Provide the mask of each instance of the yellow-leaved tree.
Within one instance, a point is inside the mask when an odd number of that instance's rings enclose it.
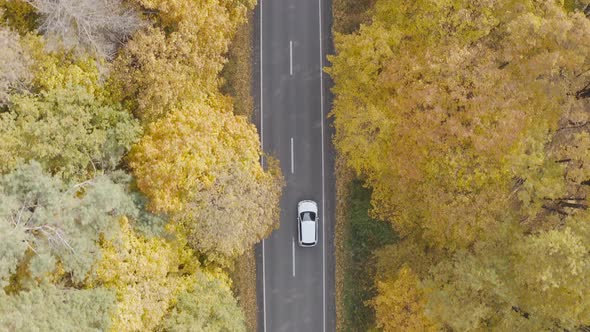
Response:
[[[193,251],[186,247],[185,242],[178,233],[176,238],[166,239],[159,237],[145,237],[134,232],[126,218],[120,218],[121,230],[119,238],[102,242],[102,260],[96,266],[88,285],[92,287],[99,286],[116,291],[116,309],[112,316],[112,323],[110,327],[111,331],[134,331],[157,330],[164,327],[168,330],[185,330],[188,326],[197,330],[221,330],[244,331],[243,315],[239,309],[229,287],[229,278],[221,271],[207,271],[200,267],[194,256]]]
[[[373,216],[391,222],[400,234],[403,242],[380,253],[381,265],[390,264],[387,275],[379,280],[396,280],[404,262],[423,261],[439,262],[437,269],[413,269],[420,281],[431,278],[437,281],[435,290],[426,294],[426,310],[414,305],[416,320],[423,313],[437,324],[455,329],[548,330],[588,325],[586,313],[575,310],[557,316],[554,309],[543,303],[543,296],[554,296],[565,307],[587,307],[575,292],[570,292],[566,273],[538,276],[539,270],[531,268],[535,278],[555,279],[552,283],[564,290],[563,299],[550,292],[536,292],[529,289],[530,279],[508,291],[507,280],[515,280],[511,274],[520,264],[496,247],[509,247],[519,242],[542,244],[552,248],[540,260],[530,251],[520,252],[533,265],[552,256],[559,241],[573,237],[560,231],[573,221],[567,218],[588,208],[589,158],[590,130],[588,112],[590,92],[590,22],[582,12],[564,8],[564,2],[546,0],[508,1],[429,0],[423,1],[377,0],[373,9],[371,23],[360,27],[357,33],[335,36],[337,52],[328,71],[334,80],[335,145],[346,161],[371,187]],[[580,249],[563,247],[563,256],[577,256]],[[510,237],[500,244],[495,238],[503,228]],[[400,254],[400,247],[421,248],[410,255]],[[571,282],[577,283],[586,278],[578,274]],[[378,289],[382,293],[391,292],[391,285]],[[388,315],[382,309],[377,315]]]
[[[118,239],[111,241],[105,241],[102,245],[102,259],[93,272],[92,285],[115,289],[117,296],[116,312],[113,316],[112,331],[151,330],[161,322],[175,298],[190,282],[190,276],[198,270],[198,263],[192,257],[192,250],[183,248],[182,242],[173,242],[157,237],[145,237],[135,234],[126,218],[121,218],[121,232]]]
[[[419,279],[413,271],[408,266],[403,266],[400,270],[396,280],[377,281],[378,295],[371,302],[376,311],[377,326],[383,329],[383,331],[437,331],[436,326],[425,316],[424,311],[427,297],[423,295],[425,291],[420,288]]]
[[[226,61],[225,54],[238,25],[246,19],[247,10],[252,9],[254,4],[253,0],[231,1],[220,0],[208,1],[168,0],[136,0],[144,9],[158,12],[159,26],[138,32],[123,51],[115,62],[112,83],[113,94],[125,102],[144,123],[154,121],[186,101],[203,100],[217,89],[219,81],[218,75]]]
[[[373,189],[373,212],[379,218],[392,221],[403,234],[420,233],[438,246],[452,250],[470,245],[506,217],[505,203],[510,197],[513,178],[527,179],[526,184],[532,186],[534,179],[520,165],[543,162],[535,159],[523,160],[529,152],[542,150],[564,111],[572,107],[579,107],[572,92],[582,89],[588,57],[583,55],[590,46],[582,36],[588,35],[589,23],[579,14],[566,14],[557,4],[529,2],[525,5],[507,1],[491,1],[476,5],[468,1],[458,1],[453,7],[445,1],[432,0],[424,2],[377,1],[373,23],[360,29],[359,34],[336,37],[338,55],[331,58],[333,65],[329,70],[335,81],[335,107],[336,145],[352,167],[365,176]],[[554,199],[563,194],[559,167],[544,172],[544,184],[535,186],[543,197]],[[521,160],[509,159],[514,152]]]
[[[153,211],[169,213],[182,225],[193,248],[212,254],[216,253],[231,257],[236,255],[268,234],[278,220],[278,204],[281,188],[281,177],[274,167],[266,172],[259,163],[261,155],[255,128],[245,117],[232,115],[230,99],[217,97],[211,104],[194,102],[176,109],[163,118],[149,125],[144,136],[131,152],[130,163],[137,178],[138,187],[150,198],[150,206]]]

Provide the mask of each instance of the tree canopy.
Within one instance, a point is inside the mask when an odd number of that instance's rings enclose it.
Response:
[[[130,114],[117,105],[107,105],[80,86],[67,86],[40,93],[39,97],[28,95],[16,95],[11,98],[12,103],[10,111],[0,114],[0,157],[3,161],[0,171],[7,172],[20,163],[36,160],[54,174],[59,174],[65,179],[82,179],[99,170],[112,170],[131,147],[140,131],[137,123]]]
[[[41,278],[58,270],[74,282],[81,282],[92,266],[100,257],[98,242],[100,237],[110,237],[117,233],[117,216],[128,214],[135,215],[135,208],[122,187],[112,182],[108,177],[102,176],[69,186],[65,184],[59,179],[44,173],[39,163],[31,162],[0,178],[0,221],[2,229],[2,265],[0,271],[0,286],[7,286],[13,275],[23,269],[33,278]],[[22,276],[18,281],[24,283],[28,281]]]
[[[195,249],[206,252],[234,256],[269,233],[278,218],[277,206],[280,195],[280,175],[266,172],[260,166],[260,151],[254,127],[242,117],[233,116],[225,99],[221,99],[216,105],[221,112],[206,104],[196,104],[188,105],[149,125],[144,136],[131,152],[130,165],[134,170],[139,188],[149,197],[153,211],[171,213],[178,219]]]
[[[179,294],[176,304],[165,319],[159,328],[165,331],[177,332],[194,330],[207,331],[235,331],[239,332],[246,331],[243,314],[239,309],[230,289],[227,284],[218,278],[205,274],[198,274],[192,284],[189,284],[185,291]]]
[[[130,0],[85,1],[71,0],[0,0],[0,113],[0,330],[119,331],[146,330],[169,331],[245,331],[245,318],[232,291],[229,270],[237,256],[269,233],[277,221],[282,179],[277,168],[262,169],[259,162],[261,153],[255,127],[244,117],[234,115],[232,97],[220,93],[220,73],[225,63],[231,39],[254,5],[254,0]]]
[[[0,320],[0,329],[8,331],[78,331],[82,330],[89,331],[104,331],[109,329],[111,321],[110,316],[114,300],[114,294],[107,290],[99,288],[86,290],[70,289],[62,289],[53,285],[46,284],[38,288],[21,292],[15,296],[9,296],[0,291],[0,312],[2,316]]]
[[[121,0],[106,0],[102,1],[84,0],[26,0],[36,11],[41,17],[41,23],[39,29],[50,39],[59,46],[65,47],[69,49],[80,47],[91,51],[102,57],[113,58],[119,45],[143,25],[136,12],[130,8],[126,8]]]
[[[378,297],[372,302],[377,314],[377,325],[393,331],[392,320],[412,331],[411,324],[428,321],[443,329],[554,330],[588,326],[589,320],[583,313],[590,300],[573,289],[589,275],[581,270],[587,261],[581,239],[585,231],[579,225],[588,206],[588,101],[590,21],[577,9],[559,2],[539,0],[524,1],[494,0],[481,2],[433,0],[421,1],[377,1],[372,9],[370,22],[353,34],[335,36],[337,55],[330,57],[332,64],[327,70],[334,80],[335,145],[342,156],[372,190],[372,215],[393,224],[404,240],[379,252]]]
[[[158,10],[158,18],[163,28],[153,27],[137,33],[115,62],[115,70],[112,81],[114,94],[130,105],[137,117],[145,122],[154,121],[186,102],[203,101],[216,90],[220,81],[218,75],[226,61],[225,54],[237,26],[245,20],[247,10],[253,8],[254,2],[250,0],[234,1],[216,0],[212,1],[160,0],[153,1],[137,0],[138,3],[148,10]]]
[[[23,90],[29,82],[31,78],[31,74],[29,69],[30,63],[30,57],[23,49],[20,43],[20,38],[18,34],[4,27],[0,27],[0,46],[3,50],[0,54],[0,106],[7,102],[11,91],[16,91]]]

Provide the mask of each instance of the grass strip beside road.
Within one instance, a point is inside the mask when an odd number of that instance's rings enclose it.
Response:
[[[362,187],[362,182],[353,178],[350,171],[338,171],[337,190],[337,202],[338,208],[336,230],[336,277],[337,331],[369,331],[375,326],[375,314],[372,308],[364,304],[375,296],[374,278],[375,274],[375,259],[373,255],[374,251],[386,245],[394,243],[397,238],[395,233],[388,223],[377,221],[369,217],[371,191]],[[337,164],[342,170],[342,161]]]
[[[335,299],[336,313],[336,331],[344,331],[343,321],[344,313],[343,303],[344,273],[349,263],[346,257],[346,252],[344,246],[344,235],[346,228],[346,214],[347,210],[346,205],[348,201],[349,192],[350,188],[350,184],[353,178],[353,174],[351,170],[345,166],[341,157],[337,155],[336,162],[336,209],[335,240]]]

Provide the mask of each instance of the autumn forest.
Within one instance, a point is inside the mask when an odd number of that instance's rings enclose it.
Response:
[[[374,296],[364,304],[374,309],[376,327],[385,331],[564,331],[587,330],[590,325],[590,215],[588,209],[590,177],[590,24],[587,1],[514,0],[426,0],[422,1],[380,0],[351,2],[348,8],[355,16],[334,35],[336,54],[330,58],[332,65],[327,70],[335,81],[333,115],[336,129],[335,144],[344,161],[371,191],[370,217],[390,224],[400,240],[375,250]]]
[[[259,136],[249,113],[240,110],[249,102],[227,91],[231,43],[255,9],[256,0],[0,0],[0,331],[245,331],[253,328],[237,294],[233,275],[243,256],[278,226],[281,194],[285,181],[272,155],[262,168]],[[332,139],[337,155],[337,175],[346,169],[367,196],[367,204],[349,204],[345,216],[365,215],[372,229],[366,254],[369,273],[351,276],[363,280],[362,300],[351,302],[338,290],[336,300],[369,313],[364,325],[338,325],[342,331],[590,331],[590,0],[334,0],[334,51],[325,70],[331,79],[330,121],[336,131]],[[366,235],[369,227],[349,227],[347,239]],[[337,310],[337,320],[345,320],[346,310]],[[249,91],[250,76],[240,83]]]
[[[220,92],[223,83],[220,73],[226,62],[229,43],[256,3],[251,0],[218,0],[206,1],[172,0],[103,1],[83,0],[6,0],[0,1],[0,175],[0,331],[245,331],[245,319],[233,293],[230,275],[236,259],[272,230],[278,221],[278,203],[283,179],[276,168],[263,169],[259,162],[261,154],[256,129],[246,116],[235,114],[233,98]]]

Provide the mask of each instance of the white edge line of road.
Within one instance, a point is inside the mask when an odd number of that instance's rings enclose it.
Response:
[[[259,31],[260,29],[260,51],[259,49],[260,55],[260,132],[260,143],[261,153],[265,152],[264,151],[263,142],[264,142],[263,137],[263,44],[262,31],[263,13],[262,8],[263,0],[259,0],[260,22]],[[262,263],[263,285],[263,331],[266,332],[266,304],[265,263],[265,241],[263,238],[262,243],[262,257],[263,261]],[[261,164],[264,168],[264,154],[261,157]]]
[[[320,58],[320,94],[321,98],[320,102],[321,120],[321,148],[322,160],[321,164],[322,172],[322,271],[323,277],[322,281],[323,295],[323,331],[326,332],[326,283],[325,260],[325,249],[326,245],[325,238],[325,170],[324,144],[325,146],[324,137],[324,104],[323,81],[323,66],[322,31],[322,0],[318,0],[319,16],[319,42],[320,50],[319,48]]]

